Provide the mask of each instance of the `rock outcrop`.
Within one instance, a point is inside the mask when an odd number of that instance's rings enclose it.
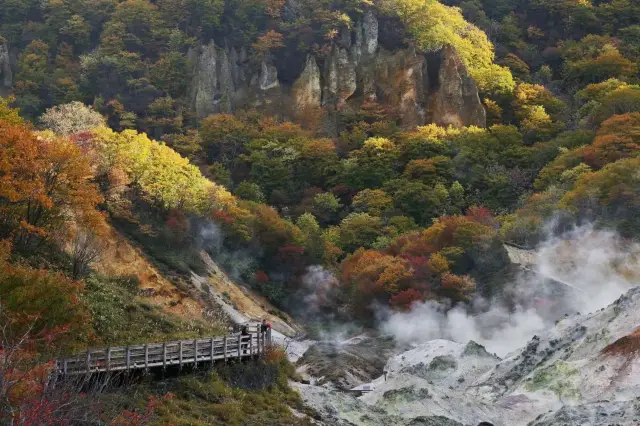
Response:
[[[446,126],[452,125],[458,127],[465,125],[473,125],[486,128],[486,113],[479,99],[477,87],[474,80],[469,76],[465,66],[453,48],[446,46],[439,57],[441,63],[437,82],[438,86],[434,96],[432,111],[433,122],[439,125]]]
[[[217,50],[214,44],[201,47],[197,60],[196,69],[193,82],[194,92],[193,96],[194,102],[194,108],[198,117],[204,117],[212,113],[217,112],[215,107],[218,83],[217,64]]]
[[[331,106],[340,106],[346,102],[356,91],[357,87],[356,66],[354,58],[346,48],[334,44],[330,54],[325,63],[325,70],[324,105]]]
[[[7,92],[12,87],[13,81],[13,76],[12,72],[10,56],[8,46],[4,43],[0,43],[0,95],[5,94],[2,92]]]
[[[271,108],[272,112],[291,117],[308,108],[323,109],[325,113],[325,130],[331,134],[337,134],[341,129],[337,128],[338,116],[343,111],[357,111],[362,104],[374,102],[385,105],[397,113],[404,128],[433,122],[442,125],[464,126],[471,125],[485,127],[486,114],[479,98],[476,85],[454,50],[448,47],[436,54],[438,60],[431,63],[425,54],[412,48],[385,41],[385,34],[373,10],[368,10],[352,28],[343,27],[322,57],[308,54],[306,61],[297,62],[286,55],[252,62],[247,56],[246,49],[219,48],[212,44],[200,47],[189,54],[193,69],[192,102],[196,114],[201,117],[212,113],[229,112],[239,108]],[[289,4],[288,14],[295,15],[295,5]],[[283,81],[279,79],[279,69],[283,75]]]
[[[321,77],[320,69],[314,56],[308,54],[304,70],[299,78],[293,85],[293,100],[297,108],[301,110],[318,107],[321,105],[322,96]]]
[[[416,53],[414,49],[400,50],[394,53],[381,49],[376,59],[374,86],[377,100],[382,103],[395,106],[403,124],[406,128],[427,123],[426,108],[428,83],[427,62],[424,56]]]
[[[197,116],[201,118],[214,113],[231,113],[238,108],[265,106],[279,99],[281,94],[277,68],[272,63],[268,57],[259,62],[258,70],[252,73],[245,49],[229,48],[225,49],[219,48],[213,43],[190,50],[188,57],[192,70],[191,97],[192,107]]]
[[[278,79],[278,75],[277,68],[269,63],[265,60],[261,61],[261,72],[259,75],[259,86],[260,90],[265,91],[276,88],[280,86]]]
[[[362,335],[342,342],[319,342],[311,346],[298,363],[299,368],[309,375],[318,378],[322,377],[321,382],[327,382],[338,389],[347,390],[351,389],[362,383],[366,383],[380,376],[383,372],[387,359],[396,353],[397,349],[392,339]]]

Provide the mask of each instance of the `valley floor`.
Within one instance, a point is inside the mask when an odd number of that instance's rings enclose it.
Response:
[[[607,425],[640,425],[640,340],[638,336],[640,321],[640,288],[635,288],[606,308],[591,314],[566,317],[553,328],[530,340],[527,345],[502,359],[487,352],[485,348],[473,342],[462,344],[444,340],[436,340],[417,345],[390,358],[383,370],[387,373],[373,379],[369,384],[373,390],[359,397],[335,386],[348,374],[328,382],[322,377],[313,378],[310,384],[294,383],[305,404],[320,412],[327,425],[388,425],[475,426],[484,420],[496,426]],[[344,344],[336,352],[357,351],[358,344]],[[313,358],[306,355],[298,363],[310,362]],[[344,360],[344,355],[334,354],[334,360]],[[305,371],[313,370],[314,365],[303,365]]]

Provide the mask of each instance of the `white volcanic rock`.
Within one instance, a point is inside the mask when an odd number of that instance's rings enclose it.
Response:
[[[311,385],[299,387],[306,402],[329,416],[330,424],[342,425],[389,424],[417,425],[422,424],[452,424],[476,426],[483,420],[496,426],[607,425],[640,425],[640,288],[635,288],[606,308],[591,314],[568,317],[560,321],[554,328],[531,339],[526,346],[501,360],[473,342],[466,345],[445,340],[436,340],[417,346],[390,359],[385,366],[386,373],[369,384],[373,390],[360,397]]]

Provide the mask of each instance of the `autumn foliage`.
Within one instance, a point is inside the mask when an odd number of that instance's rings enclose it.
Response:
[[[284,47],[284,36],[280,33],[273,30],[269,30],[258,39],[253,45],[253,49],[258,55],[263,56],[269,52],[279,48]]]
[[[0,230],[5,236],[12,235],[18,244],[27,245],[38,239],[47,238],[53,232],[73,222],[81,226],[99,230],[104,220],[96,208],[103,199],[92,179],[93,175],[90,161],[75,144],[68,140],[47,135],[36,135],[29,129],[21,125],[16,125],[0,120]]]
[[[367,315],[373,307],[373,302],[386,303],[398,310],[408,310],[414,302],[437,297],[445,297],[455,301],[468,301],[475,294],[476,288],[475,279],[465,274],[470,270],[478,251],[487,250],[496,237],[495,229],[491,226],[493,219],[485,209],[476,207],[470,210],[467,216],[443,217],[432,226],[426,230],[405,235],[394,240],[385,251],[378,251],[361,249],[345,260],[342,266],[343,282],[351,296],[351,306],[362,315]]]

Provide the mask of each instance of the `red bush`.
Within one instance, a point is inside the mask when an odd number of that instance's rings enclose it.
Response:
[[[268,276],[264,271],[260,270],[256,272],[254,278],[257,283],[262,284],[266,283],[269,281],[269,277]]]
[[[424,296],[417,290],[413,289],[409,289],[400,292],[391,297],[389,301],[390,306],[395,310],[399,311],[406,312],[410,311],[415,303],[420,302],[424,300]]]

